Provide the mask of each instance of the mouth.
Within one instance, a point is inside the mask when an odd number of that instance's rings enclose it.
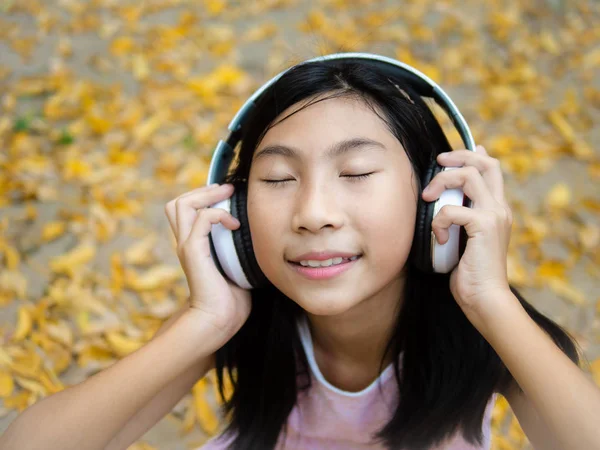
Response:
[[[294,265],[311,268],[315,268],[328,267],[334,266],[342,264],[359,259],[363,254],[359,254],[351,257],[341,257],[333,258],[326,260],[322,261],[310,260],[295,262],[297,261],[287,261]]]
[[[287,261],[295,272],[310,280],[323,280],[333,278],[343,273],[348,271],[357,265],[360,261],[362,257],[362,254],[347,258],[331,258],[334,259],[321,262],[330,265],[319,265],[315,266],[316,261],[311,261],[307,264],[306,260],[302,263],[290,261]]]

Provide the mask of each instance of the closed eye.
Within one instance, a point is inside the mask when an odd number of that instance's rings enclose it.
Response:
[[[365,179],[371,175],[376,172],[370,172],[370,173],[351,175],[342,175],[342,177],[349,178],[352,182],[356,182]],[[260,181],[262,181],[268,184],[279,186],[283,185],[288,182],[290,181],[294,181],[294,179],[273,180],[265,179],[264,179]]]
[[[369,173],[353,175],[342,175],[351,179],[352,179],[353,182],[365,179],[374,173],[376,172],[371,172]]]

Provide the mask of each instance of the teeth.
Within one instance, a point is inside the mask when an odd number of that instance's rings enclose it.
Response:
[[[338,257],[334,258],[322,261],[310,260],[301,261],[300,264],[304,266],[317,267],[328,267],[328,266],[340,264],[340,263],[345,259],[341,257]]]
[[[338,257],[322,261],[312,260],[304,260],[300,261],[301,266],[316,267],[327,267],[332,265],[336,265],[340,264],[345,261],[351,261],[357,259],[358,256],[354,256],[350,258],[346,258]]]

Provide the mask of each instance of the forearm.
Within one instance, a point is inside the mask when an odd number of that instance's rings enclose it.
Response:
[[[119,430],[148,402],[178,376],[204,360],[208,365],[208,356],[215,351],[213,330],[203,327],[198,318],[185,314],[178,320],[177,324],[139,349],[108,368],[79,384],[44,399],[26,410],[11,424],[0,441],[0,449],[62,449],[104,449]]]
[[[170,383],[151,399],[149,403],[136,413],[113,438],[104,450],[118,450],[125,449],[135,442],[147,431],[172,410],[179,401],[190,391],[197,381],[203,378],[207,372],[207,363],[202,359]],[[190,308],[188,303],[182,309],[178,311],[165,322],[154,335],[153,340],[163,334],[176,323],[180,316]],[[208,370],[214,366],[214,361],[209,361]]]
[[[142,435],[156,424],[167,414],[172,411],[175,406],[193,387],[196,383],[206,375],[207,371],[206,365],[202,362],[200,362],[179,376],[176,380],[165,387],[151,399],[149,403],[139,410],[111,440],[104,450],[124,450],[141,438]]]
[[[481,319],[482,326],[480,331],[496,351],[547,426],[552,432],[556,441],[565,449],[600,449],[600,389],[561,351],[551,339],[529,316],[512,293],[508,293],[494,304],[502,305]]]

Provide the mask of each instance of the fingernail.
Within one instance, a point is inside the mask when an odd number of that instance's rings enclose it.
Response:
[[[209,185],[208,184],[208,188],[213,188],[219,186],[219,184],[218,183],[214,183]]]
[[[430,185],[428,185],[424,188],[423,192],[424,194],[428,193],[431,189],[430,190]]]

